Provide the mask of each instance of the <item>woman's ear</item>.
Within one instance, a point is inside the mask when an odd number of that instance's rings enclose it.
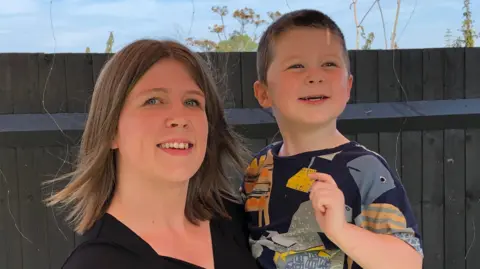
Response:
[[[118,149],[118,146],[117,137],[116,135],[111,144],[111,149],[113,150]]]
[[[271,100],[268,93],[268,86],[263,83],[257,80],[253,85],[255,98],[256,98],[261,107],[266,108],[268,108],[272,106]]]

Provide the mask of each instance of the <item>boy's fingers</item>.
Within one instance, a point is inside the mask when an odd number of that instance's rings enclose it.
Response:
[[[311,192],[316,192],[318,190],[325,189],[332,190],[337,189],[337,186],[332,184],[320,181],[314,181],[312,185],[310,191]]]
[[[323,173],[312,173],[308,175],[311,179],[326,183],[335,185],[336,186],[337,186],[336,182],[334,180],[330,175]]]
[[[323,213],[327,212],[326,211],[326,206],[324,202],[316,199],[312,197],[311,200],[313,204],[312,204],[315,209]]]

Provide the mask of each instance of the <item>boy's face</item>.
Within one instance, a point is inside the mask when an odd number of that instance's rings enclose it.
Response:
[[[353,79],[348,70],[345,59],[345,55],[340,38],[328,30],[312,28],[295,28],[285,32],[275,40],[273,48],[273,58],[267,73],[267,86],[257,81],[254,86],[256,97],[262,107],[272,107],[279,124],[294,126],[309,126],[316,125],[321,126],[335,121],[345,108],[349,98]]]

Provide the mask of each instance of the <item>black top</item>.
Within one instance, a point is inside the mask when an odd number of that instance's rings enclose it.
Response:
[[[91,229],[84,234],[85,241],[74,250],[63,265],[62,269],[102,269],[106,268],[119,269],[134,269],[138,268],[147,269],[198,269],[203,268],[193,264],[173,258],[158,255],[147,243],[126,226],[111,215],[107,213],[101,219],[97,221]],[[210,221],[210,227],[212,240],[215,269],[253,269],[258,268],[254,259],[251,254],[248,242],[248,236],[244,219],[243,206],[225,200],[225,206],[232,220],[216,217]]]

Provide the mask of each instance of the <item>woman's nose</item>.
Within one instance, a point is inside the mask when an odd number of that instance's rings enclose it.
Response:
[[[189,123],[188,120],[183,117],[168,117],[166,121],[166,127],[169,128],[177,128],[175,127],[187,128],[189,127]]]

